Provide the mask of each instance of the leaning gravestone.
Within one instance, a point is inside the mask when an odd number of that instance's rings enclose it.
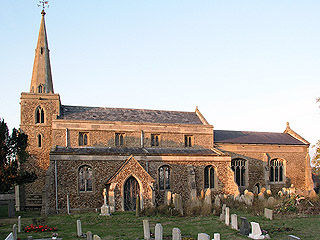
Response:
[[[181,240],[181,232],[179,228],[173,228],[172,233],[172,240]]]
[[[150,232],[149,221],[147,220],[143,220],[143,224],[144,236],[144,240],[150,240]]]
[[[87,238],[85,239],[89,240],[93,240],[92,233],[93,232],[89,231],[87,233]]]
[[[262,233],[259,223],[255,222],[251,222],[252,232],[253,233],[250,233],[248,237],[254,239],[264,239],[267,237],[263,235],[262,234]]]
[[[17,227],[15,223],[13,226],[13,232],[12,230],[13,236],[13,240],[16,240],[17,238]]]
[[[288,235],[288,239],[291,240],[302,240],[300,238],[293,235]]]
[[[77,236],[80,237],[82,236],[82,232],[81,221],[79,220],[77,220]]]
[[[220,233],[214,233],[214,239],[212,240],[220,240]]]
[[[240,233],[241,235],[245,235],[248,236],[250,232],[250,226],[248,221],[247,218],[243,217],[240,217],[241,221],[240,229]]]
[[[13,233],[12,232],[4,239],[7,240],[13,240]]]
[[[198,236],[197,240],[210,240],[210,236],[208,234],[204,233],[198,233]]]
[[[161,224],[159,223],[157,223],[155,227],[155,240],[162,240],[163,238],[163,228]]]

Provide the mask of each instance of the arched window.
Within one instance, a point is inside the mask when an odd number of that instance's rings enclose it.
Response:
[[[238,186],[245,186],[245,160],[241,159],[233,159],[231,162],[231,167],[234,172],[234,178]]]
[[[159,169],[159,189],[162,190],[166,190],[170,189],[170,167],[168,166],[161,166]]]
[[[40,84],[38,87],[38,93],[45,93],[45,88],[43,84]]]
[[[42,146],[42,135],[40,134],[39,133],[37,138],[38,146],[40,149]]]
[[[92,191],[92,168],[89,166],[85,165],[80,167],[78,172],[79,186],[79,191],[82,192],[87,192]]]
[[[214,188],[215,186],[214,182],[215,178],[215,170],[213,166],[206,166],[204,170],[204,188]]]
[[[35,123],[44,123],[44,112],[43,108],[41,108],[40,106],[36,108],[35,117]]]
[[[88,133],[83,132],[79,132],[79,136],[78,138],[79,142],[79,146],[84,146],[88,145]]]
[[[270,161],[270,182],[282,182],[284,178],[284,171],[283,160],[279,159],[274,159]]]

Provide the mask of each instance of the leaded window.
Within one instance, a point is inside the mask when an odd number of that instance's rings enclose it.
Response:
[[[270,161],[270,182],[282,182],[284,178],[284,171],[283,160],[278,159],[274,159]]]
[[[84,146],[88,145],[88,133],[83,132],[79,132],[79,138],[78,136],[79,146]]]
[[[231,168],[234,172],[234,179],[238,186],[245,186],[245,170],[246,172],[245,165],[245,160],[241,159],[233,159],[231,162]]]
[[[90,166],[84,165],[79,168],[79,191],[82,192],[88,192],[92,191],[93,187],[92,186],[92,169]]]
[[[115,136],[115,146],[124,146],[124,133],[116,133]]]
[[[159,146],[160,142],[160,135],[158,134],[151,134],[151,146]]]
[[[215,170],[213,166],[206,166],[204,170],[204,188],[214,188],[215,186]]]
[[[185,147],[192,147],[193,141],[193,136],[191,135],[185,135]]]
[[[162,190],[166,190],[170,189],[170,167],[168,166],[161,166],[159,169],[159,189]]]
[[[40,123],[44,123],[44,112],[43,108],[41,108],[40,106],[36,108],[35,118],[35,122],[36,124]]]

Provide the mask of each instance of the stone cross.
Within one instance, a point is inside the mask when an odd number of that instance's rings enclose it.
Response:
[[[149,221],[147,220],[143,220],[144,237],[144,240],[150,240],[150,232]]]
[[[108,204],[107,203],[107,198],[106,189],[105,187],[103,191],[104,201],[104,205]]]
[[[208,234],[204,233],[198,233],[198,236],[197,240],[210,240],[210,236]]]
[[[230,211],[229,207],[226,207],[225,212],[225,223],[228,227],[230,224]]]
[[[157,223],[155,227],[155,240],[162,240],[163,238],[163,228],[161,224],[159,223]]]
[[[81,221],[79,220],[77,220],[77,236],[80,237],[82,236],[82,232]]]
[[[232,229],[238,230],[238,228],[237,215],[236,214],[232,214],[231,217],[231,225]]]
[[[243,217],[239,218],[241,219],[240,234],[243,235],[244,235],[248,236],[250,232],[250,226],[248,221],[247,218]]]
[[[87,234],[87,240],[93,240],[92,232],[90,231],[88,231]]]
[[[220,234],[218,233],[214,233],[214,239],[212,240],[220,240]]]
[[[17,238],[17,227],[15,223],[13,226],[13,232],[12,230],[13,236],[13,240],[16,240]]]
[[[18,233],[22,232],[21,231],[21,216],[18,216]]]
[[[179,228],[173,228],[172,233],[172,240],[181,240],[181,232]]]

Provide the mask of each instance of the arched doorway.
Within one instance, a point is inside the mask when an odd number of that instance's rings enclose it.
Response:
[[[124,185],[124,210],[127,211],[134,211],[136,208],[136,200],[139,195],[140,191],[138,181],[132,176],[126,180],[126,181]]]

